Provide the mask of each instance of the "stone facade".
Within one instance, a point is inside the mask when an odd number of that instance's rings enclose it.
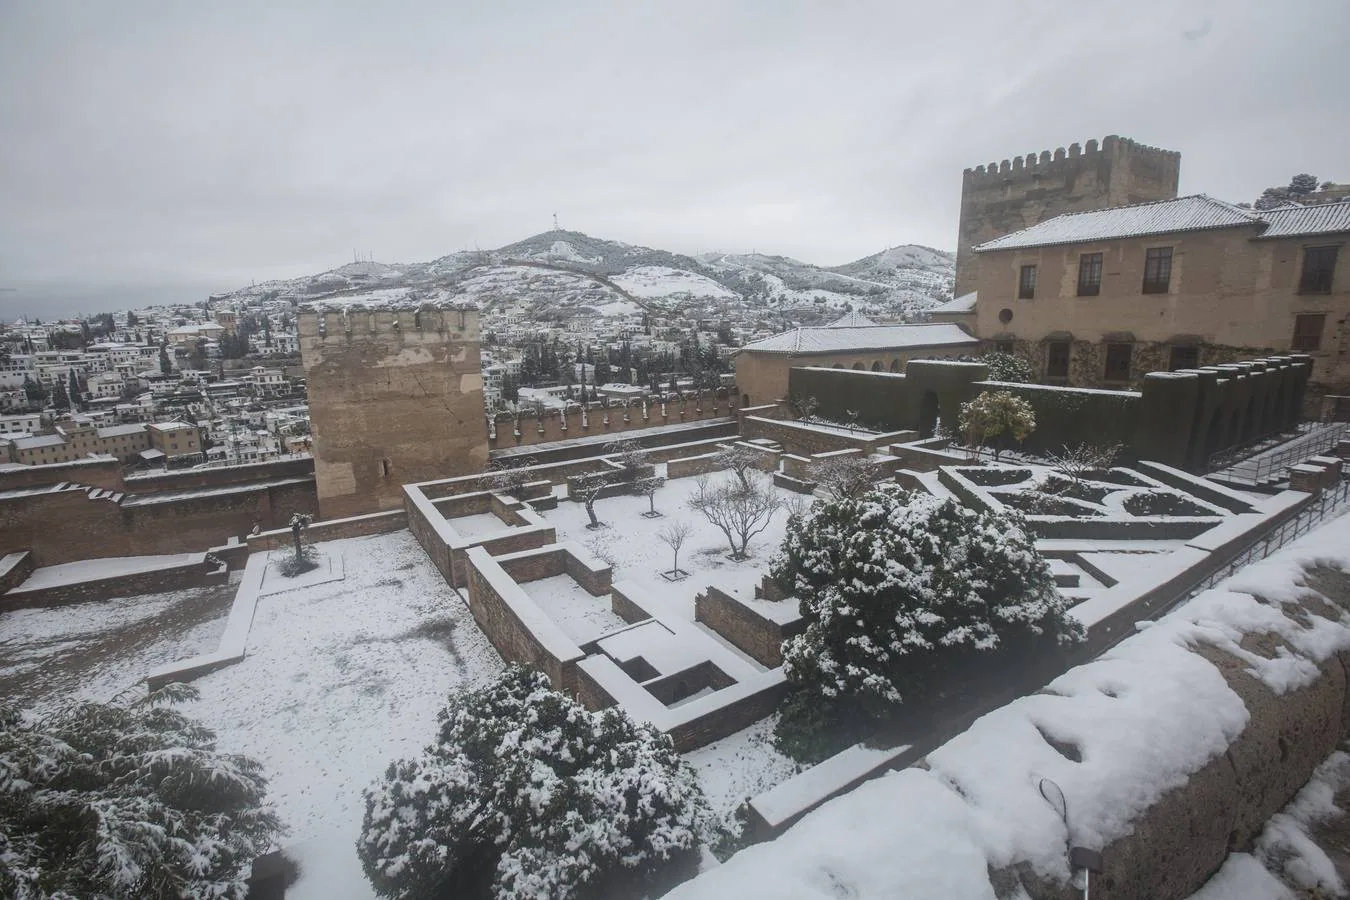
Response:
[[[1033,248],[980,251],[976,334],[989,343],[1027,358],[1039,380],[1088,387],[1129,387],[1148,372],[1216,365],[1273,353],[1304,352],[1313,360],[1313,401],[1324,391],[1335,393],[1350,390],[1350,259],[1339,258],[1329,293],[1299,293],[1300,278],[1306,248],[1336,243],[1335,237],[1259,238],[1259,224]],[[1146,251],[1162,247],[1172,248],[1170,280],[1165,293],[1142,293]],[[1102,253],[1100,294],[1078,297],[1077,278],[1081,254]],[[1316,347],[1294,339],[1297,316],[1324,315]],[[1036,265],[1035,297],[1018,300],[1019,272],[1026,265]],[[1116,351],[1127,365],[1107,367],[1108,346],[1114,344],[1129,348]]]
[[[475,309],[427,309],[348,310],[335,312],[304,310],[299,317],[300,345],[308,386],[319,509],[324,518],[345,517],[402,507],[402,484],[482,471],[488,460],[488,440],[483,401],[478,313]]]
[[[983,242],[1025,228],[1060,214],[1174,198],[1177,192],[1181,154],[1146,146],[1111,134],[1100,143],[1090,139],[1082,150],[1076,142],[1067,149],[1061,148],[964,170],[956,268],[956,298],[977,288],[977,267],[971,248]]]
[[[928,347],[919,345],[901,348],[825,353],[800,354],[743,350],[736,355],[736,378],[742,408],[757,404],[767,404],[789,398],[789,372],[794,367],[805,366],[877,372],[901,372],[910,360],[919,358],[952,357],[973,353],[979,344],[973,339],[969,345]]]

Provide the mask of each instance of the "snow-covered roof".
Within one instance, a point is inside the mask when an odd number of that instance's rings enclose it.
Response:
[[[1060,215],[1027,228],[983,243],[973,249],[979,252],[1070,244],[1172,233],[1245,226],[1258,229],[1252,237],[1264,239],[1350,232],[1350,203],[1334,203],[1309,206],[1289,205],[1265,211],[1248,210],[1201,194],[1161,201]]]
[[[122,435],[129,435],[144,432],[146,426],[142,424],[125,424],[102,427],[98,429],[97,433],[100,438],[114,437]]]
[[[1262,227],[1265,223],[1259,214],[1201,194],[1148,203],[1060,215],[1027,228],[983,243],[973,249],[978,252],[1077,243],[1178,232],[1242,226]]]
[[[154,423],[150,427],[161,430],[175,430],[195,427],[190,424],[179,421],[168,421],[170,422]]]
[[[1258,237],[1271,238],[1350,232],[1350,201],[1306,206],[1285,207],[1261,213],[1262,218],[1269,222],[1269,227]]]
[[[952,323],[933,323],[933,324],[807,327],[785,332],[745,345],[741,351],[773,353],[804,354],[959,345],[976,345],[978,341]]]
[[[16,439],[14,442],[15,447],[20,450],[32,449],[44,447],[61,445],[65,443],[64,437],[58,434],[52,434]]]
[[[828,327],[836,328],[839,327],[862,327],[875,326],[877,323],[869,319],[865,316],[855,311],[851,311],[833,322],[829,323]]]
[[[926,310],[928,314],[948,313],[962,313],[973,312],[976,308],[978,293],[973,291]]]

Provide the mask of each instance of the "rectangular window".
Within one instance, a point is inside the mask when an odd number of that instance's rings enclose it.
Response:
[[[1035,294],[1036,278],[1037,267],[1034,265],[1023,265],[1020,270],[1018,297],[1020,299],[1033,299]]]
[[[1338,250],[1336,246],[1327,247],[1308,247],[1304,249],[1303,267],[1300,280],[1299,293],[1304,294],[1314,293],[1323,294],[1331,292],[1334,272]]]
[[[1098,296],[1100,291],[1102,272],[1102,253],[1093,253],[1091,254],[1081,254],[1080,259],[1077,296]]]
[[[1169,371],[1173,371],[1196,368],[1199,363],[1199,347],[1195,345],[1175,345],[1170,350]]]
[[[1172,247],[1160,247],[1147,249],[1146,254],[1142,292],[1146,294],[1167,293],[1169,288],[1172,259]]]
[[[1047,349],[1046,378],[1067,378],[1069,374],[1070,346],[1069,341],[1053,341],[1048,344]]]
[[[1104,375],[1104,380],[1110,382],[1124,382],[1129,381],[1133,345],[1129,343],[1108,343],[1106,349]]]
[[[1326,316],[1322,314],[1304,314],[1295,316],[1295,325],[1291,345],[1292,349],[1298,351],[1315,351],[1320,349],[1322,334]]]

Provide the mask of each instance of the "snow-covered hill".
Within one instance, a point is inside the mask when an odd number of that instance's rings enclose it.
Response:
[[[426,263],[400,264],[354,262],[311,277],[255,285],[217,298],[223,300],[357,301],[377,304],[400,300],[472,303],[486,309],[504,306],[521,307],[542,319],[578,314],[619,315],[637,308],[692,315],[766,312],[808,322],[850,309],[888,318],[905,318],[950,297],[954,254],[913,246],[896,247],[843,266],[827,269],[785,257],[756,254],[707,254],[697,258],[666,251],[596,238],[578,232],[554,230],[494,250],[457,252]]]

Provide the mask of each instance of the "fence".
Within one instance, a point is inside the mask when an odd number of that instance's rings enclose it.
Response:
[[[1156,615],[1161,616],[1202,592],[1220,583],[1247,565],[1264,559],[1328,520],[1350,511],[1350,473],[1346,473],[1334,486],[1325,488],[1306,506],[1295,515],[1270,532],[1227,564],[1221,567]]]
[[[1309,423],[1300,427],[1300,436],[1251,454],[1253,447],[1248,446],[1249,458],[1237,461],[1237,454],[1230,452],[1210,459],[1209,472],[1216,477],[1255,485],[1280,479],[1285,476],[1289,467],[1330,450],[1346,435],[1347,423]]]

